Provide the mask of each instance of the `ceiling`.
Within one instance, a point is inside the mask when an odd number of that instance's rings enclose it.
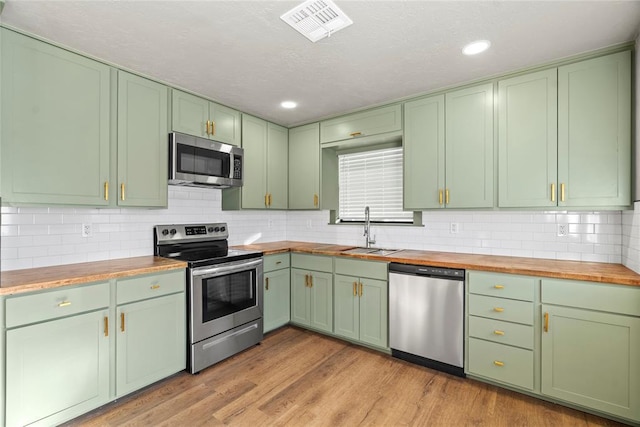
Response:
[[[337,5],[354,21],[353,25],[313,44],[278,18],[301,1],[148,1],[102,0],[66,1],[6,0],[1,22],[176,86],[201,94],[223,104],[286,126],[292,126],[490,76],[633,40],[640,29],[640,1],[367,1],[335,0]],[[493,45],[489,51],[474,57],[462,56],[461,47],[475,39],[489,39]],[[284,100],[298,101],[298,109],[286,110],[278,105]]]

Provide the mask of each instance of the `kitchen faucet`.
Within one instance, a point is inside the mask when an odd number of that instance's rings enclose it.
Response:
[[[370,233],[370,210],[369,206],[366,206],[365,209],[364,235],[366,239],[366,248],[370,248],[371,244],[375,244],[375,237],[374,235],[372,239]]]

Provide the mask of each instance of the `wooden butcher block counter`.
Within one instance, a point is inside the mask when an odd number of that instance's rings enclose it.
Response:
[[[439,267],[453,268],[504,273],[530,275],[605,283],[610,283],[634,286],[640,286],[640,275],[620,264],[554,260],[546,259],[468,254],[414,250],[399,250],[389,255],[354,254],[344,253],[354,246],[335,245],[319,243],[288,241],[253,244],[234,247],[240,249],[260,250],[266,255],[287,252],[298,252],[331,256],[344,256],[370,260],[434,266]]]

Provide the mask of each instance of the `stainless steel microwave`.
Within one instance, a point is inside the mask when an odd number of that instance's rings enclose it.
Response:
[[[232,145],[180,133],[172,132],[169,136],[169,184],[178,185],[225,188],[243,186],[243,149]]]

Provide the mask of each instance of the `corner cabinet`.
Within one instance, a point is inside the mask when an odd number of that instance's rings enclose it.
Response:
[[[238,146],[241,146],[241,113],[230,108],[178,90],[172,89],[172,130],[178,132],[205,138]]]
[[[119,70],[118,75],[118,118],[117,204],[121,206],[166,207],[168,198],[168,105],[169,92],[167,87],[149,80]]]
[[[291,322],[303,326],[329,333],[333,333],[333,280],[332,276],[333,266],[333,261],[331,257],[292,253],[291,258]]]
[[[288,209],[319,209],[320,205],[320,156],[319,123],[314,123],[305,126],[289,129],[289,169],[289,204]]]
[[[276,329],[289,323],[290,319],[290,257],[289,253],[269,255],[264,257],[264,293],[263,333]]]
[[[106,192],[110,178],[111,100],[111,67],[101,63],[5,29],[0,29],[2,48],[1,92],[2,190],[3,203],[24,203],[68,204],[94,206],[108,206],[109,202]]]
[[[243,186],[239,188],[231,188],[223,190],[222,201],[222,208],[226,210],[249,209],[287,209],[288,205],[288,129],[249,115],[242,114],[242,146],[244,150],[244,166]]]

